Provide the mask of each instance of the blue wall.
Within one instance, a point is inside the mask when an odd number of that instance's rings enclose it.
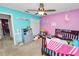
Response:
[[[16,35],[17,28],[18,29],[25,28],[30,25],[30,21],[29,20],[32,19],[39,20],[40,18],[40,17],[35,15],[23,12],[16,10],[11,9],[6,7],[0,6],[0,10],[1,14],[2,12],[10,14],[14,15],[13,16],[13,27],[15,27],[11,29],[15,30],[13,32],[14,46],[15,45],[20,42],[22,42],[22,38],[20,34]],[[22,18],[20,17],[29,19],[28,21],[22,20],[18,20],[18,18]]]

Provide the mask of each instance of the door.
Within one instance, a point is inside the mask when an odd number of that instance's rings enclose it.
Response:
[[[30,20],[31,24],[30,24],[32,29],[33,35],[37,35],[40,31],[40,20],[36,20],[32,19]]]

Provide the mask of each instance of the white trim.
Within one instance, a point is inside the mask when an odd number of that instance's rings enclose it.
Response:
[[[11,17],[11,22],[12,26],[11,24],[12,28],[12,33],[13,37],[14,45],[16,45],[15,36],[14,26],[13,21],[13,14],[8,13],[4,12],[0,12],[0,14],[10,15]]]

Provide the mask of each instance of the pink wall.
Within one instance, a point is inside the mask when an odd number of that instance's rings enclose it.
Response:
[[[53,14],[45,16],[44,15],[41,19],[41,28],[43,28],[49,32],[50,34],[54,34],[55,30],[55,28],[64,29],[75,30],[79,30],[79,9],[75,10],[59,13]],[[69,21],[67,21],[65,20],[65,16],[67,13]],[[51,25],[53,22],[56,23],[56,26],[51,26]]]

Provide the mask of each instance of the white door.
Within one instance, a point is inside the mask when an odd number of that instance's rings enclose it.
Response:
[[[37,35],[40,31],[40,20],[30,19],[30,23],[32,24],[30,24],[32,29],[33,35]]]
[[[1,19],[0,21],[0,40],[2,37],[2,31],[3,33],[2,28]]]

